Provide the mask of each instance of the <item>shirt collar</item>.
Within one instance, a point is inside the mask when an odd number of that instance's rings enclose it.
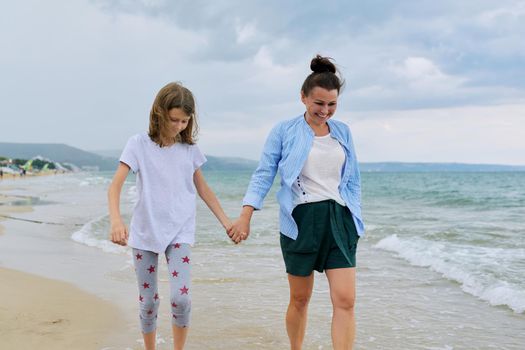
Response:
[[[330,119],[326,121],[329,127],[330,133],[333,137],[340,141],[340,136],[337,132],[334,122]],[[313,130],[306,121],[304,114],[303,114],[298,117],[301,119],[301,125],[302,123],[304,129],[312,136],[314,136],[315,135]]]

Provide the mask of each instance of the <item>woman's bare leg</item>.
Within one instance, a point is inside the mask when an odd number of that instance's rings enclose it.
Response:
[[[288,274],[288,278],[290,290],[290,300],[286,316],[286,325],[288,336],[290,340],[291,350],[301,350],[304,338],[307,321],[307,310],[309,301],[313,290],[314,275],[313,273],[309,276],[305,277],[299,276],[295,276]]]
[[[354,314],[355,294],[355,268],[339,268],[337,269],[330,269],[325,271],[330,285],[330,294],[333,307],[332,330],[332,341],[334,350],[352,350],[355,337],[355,318]]]

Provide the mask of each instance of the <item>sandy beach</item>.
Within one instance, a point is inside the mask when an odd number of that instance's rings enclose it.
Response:
[[[78,287],[82,285],[70,277],[77,274],[81,280],[83,275],[64,269],[65,263],[62,259],[71,259],[71,256],[61,256],[60,248],[56,247],[56,257],[51,257],[55,249],[46,250],[44,241],[33,240],[25,241],[26,234],[35,231],[45,240],[58,233],[69,233],[71,228],[67,226],[40,224],[47,221],[60,222],[60,218],[51,218],[45,215],[37,217],[27,216],[33,214],[35,208],[29,203],[45,204],[35,193],[26,192],[28,183],[37,179],[30,177],[8,181],[4,179],[0,184],[0,244],[3,250],[0,254],[0,328],[1,349],[103,349],[115,349],[106,345],[119,343],[119,336],[125,326],[122,314],[118,306],[99,296]],[[82,264],[70,264],[71,270],[82,270]],[[33,252],[32,246],[40,247]],[[66,281],[73,280],[77,285]]]
[[[81,290],[73,285],[9,269],[0,268],[0,296],[0,336],[2,340],[1,349],[41,349],[45,350],[68,349],[99,349],[105,344],[113,329],[112,324],[119,322],[118,312],[115,306]]]

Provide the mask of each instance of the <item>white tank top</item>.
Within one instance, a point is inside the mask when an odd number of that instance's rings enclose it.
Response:
[[[314,137],[313,144],[307,159],[299,176],[294,182],[292,186],[293,198],[293,203],[294,207],[302,203],[317,202],[329,199],[332,199],[344,206],[346,205],[339,193],[339,186],[341,179],[342,168],[345,161],[345,153],[340,143],[329,135],[323,136],[318,136]]]

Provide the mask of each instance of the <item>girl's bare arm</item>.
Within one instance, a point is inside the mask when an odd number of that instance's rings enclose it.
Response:
[[[193,177],[195,186],[198,194],[215,216],[227,232],[231,229],[232,224],[230,220],[225,213],[218,199],[214,193],[208,185],[200,169],[197,169],[195,172]]]
[[[108,191],[108,203],[111,226],[110,237],[112,242],[124,246],[127,244],[128,236],[128,230],[122,219],[120,212],[120,196],[123,185],[130,169],[129,166],[124,163],[120,162],[112,181]]]

